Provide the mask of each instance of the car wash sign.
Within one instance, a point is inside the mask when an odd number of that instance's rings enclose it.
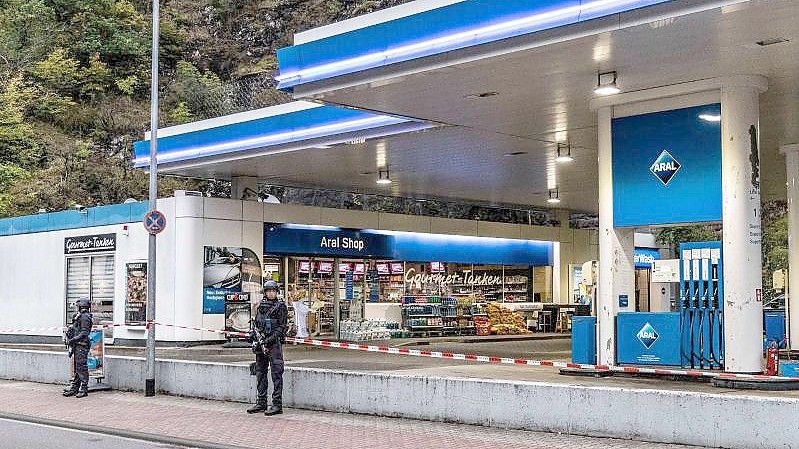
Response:
[[[612,120],[612,153],[614,220],[614,227],[628,227],[718,222],[722,217],[721,180],[721,140],[720,119],[721,109],[719,104],[707,105],[619,118]]]
[[[659,250],[655,248],[634,247],[634,261],[636,269],[651,269],[655,260],[660,260],[661,258]]]

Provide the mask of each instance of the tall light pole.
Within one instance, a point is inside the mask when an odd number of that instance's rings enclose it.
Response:
[[[159,77],[158,79],[159,59],[159,0],[152,0],[152,41],[151,74],[151,124],[149,174],[149,211],[157,210],[157,197],[158,193],[157,176],[157,135],[159,118],[158,99]],[[147,275],[147,296],[146,317],[148,328],[145,356],[147,372],[145,382],[145,396],[155,396],[155,333],[156,277],[156,233],[150,232],[149,237]]]

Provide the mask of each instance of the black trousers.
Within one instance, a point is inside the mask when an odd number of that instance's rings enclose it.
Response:
[[[81,383],[88,384],[89,379],[88,366],[88,361],[89,347],[76,344],[74,347],[73,357],[75,372],[75,374]]]
[[[278,343],[271,347],[268,354],[256,353],[256,370],[257,392],[257,402],[260,404],[267,404],[268,392],[268,377],[271,364],[271,377],[273,385],[272,404],[276,406],[282,406],[283,377],[284,367],[284,362],[282,348],[282,344]]]

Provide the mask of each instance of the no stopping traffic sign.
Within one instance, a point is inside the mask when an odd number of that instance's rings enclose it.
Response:
[[[145,228],[150,234],[155,235],[159,233],[165,229],[166,225],[166,218],[163,213],[157,210],[151,210],[144,216],[143,223]]]

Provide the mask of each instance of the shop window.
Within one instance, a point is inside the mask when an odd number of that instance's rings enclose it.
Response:
[[[547,266],[543,267],[533,267],[533,297],[535,302],[549,303],[553,302],[553,292],[552,267]]]
[[[66,321],[69,322],[76,311],[75,301],[84,296],[89,296],[92,303],[92,311],[95,322],[112,321],[113,317],[114,283],[114,255],[98,255],[96,256],[73,257],[67,259],[66,286]]]
[[[91,271],[90,257],[76,257],[67,259],[66,288],[66,320],[68,324],[76,311],[75,302],[80,298],[86,296],[90,296],[90,277]]]

